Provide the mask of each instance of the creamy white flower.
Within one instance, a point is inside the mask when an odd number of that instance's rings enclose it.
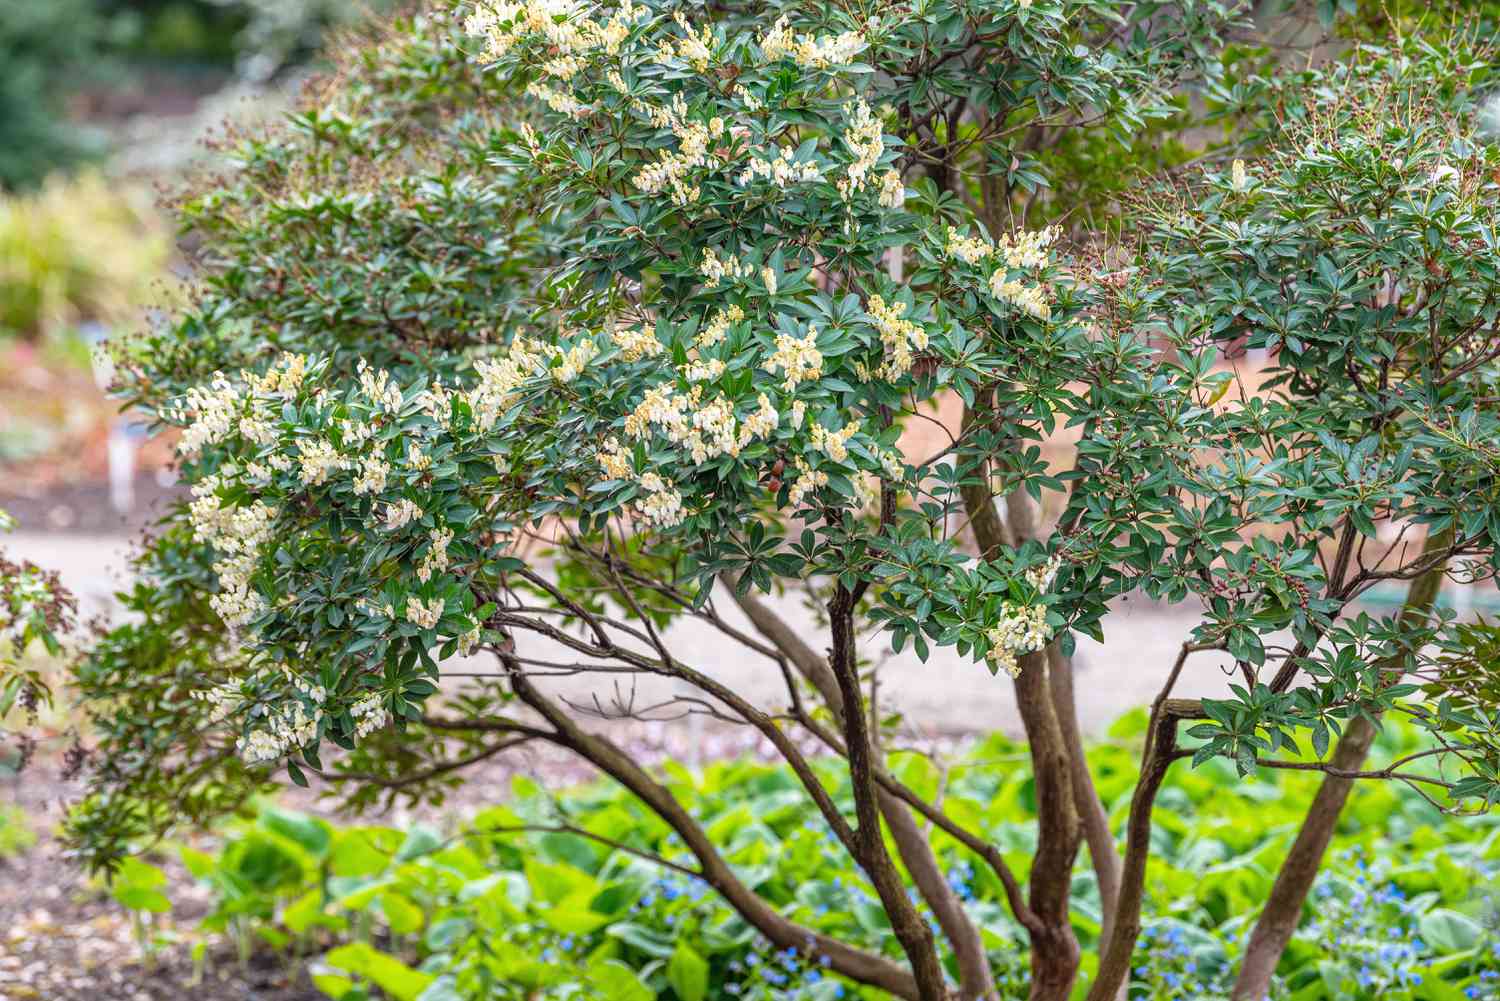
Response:
[[[1021,606],[1005,601],[1000,621],[985,634],[992,647],[987,656],[997,668],[1016,678],[1020,672],[1019,657],[1039,651],[1052,639],[1053,629],[1046,621],[1046,609],[1043,605]]]
[[[410,500],[405,498],[393,504],[388,505],[385,511],[384,521],[386,529],[394,531],[401,528],[413,521],[421,518],[422,514],[420,507]]]
[[[793,467],[797,474],[789,488],[789,503],[793,509],[800,507],[808,495],[814,491],[827,485],[828,477],[824,471],[812,469],[803,457],[797,456],[793,462]]]
[[[449,559],[447,548],[453,537],[453,532],[445,528],[437,528],[432,530],[429,537],[430,547],[418,566],[417,575],[420,581],[425,582],[429,581],[433,574],[445,571],[449,565]]]
[[[664,349],[654,332],[643,327],[612,331],[610,336],[613,343],[620,348],[622,359],[632,362],[660,354]]]
[[[354,483],[354,489],[357,494],[371,493],[376,494],[382,492],[385,488],[390,471],[390,467],[384,460],[377,456],[371,456],[364,459],[360,467],[360,473]]]
[[[889,381],[897,379],[909,372],[913,362],[913,350],[924,350],[928,344],[928,335],[924,328],[904,318],[907,304],[899,302],[888,304],[879,295],[870,297],[866,307],[882,340],[885,353],[885,361],[879,373],[882,378]]]
[[[718,257],[716,251],[711,247],[705,249],[699,268],[705,279],[706,288],[715,288],[726,279],[737,279],[749,273],[749,269],[740,263],[737,257],[733,255],[722,259]]]
[[[425,602],[414,595],[408,597],[405,609],[405,616],[408,621],[424,629],[432,629],[437,625],[441,618],[445,605],[444,599],[436,598]]]
[[[879,199],[879,203],[882,207],[890,209],[899,209],[904,205],[905,195],[904,184],[900,172],[895,169],[889,169],[881,176],[881,185]]]
[[[773,62],[787,57],[806,69],[824,69],[849,63],[865,46],[865,39],[859,32],[849,31],[830,36],[795,35],[791,32],[787,18],[784,14],[775,22],[770,30],[759,39],[759,46],[765,59]]]
[[[946,253],[971,265],[976,264],[993,254],[996,248],[983,239],[961,234],[951,225],[947,231]]]
[[[989,285],[992,295],[996,298],[1009,303],[1040,319],[1047,319],[1050,315],[1050,306],[1045,297],[1043,289],[1039,286],[1024,284],[1017,280],[1008,279],[1006,268],[999,268],[990,276]]]
[[[836,431],[832,431],[820,425],[814,425],[810,431],[811,444],[835,462],[843,462],[848,456],[846,443],[860,429],[860,422],[855,421]]]
[[[800,382],[818,379],[822,373],[822,356],[816,346],[817,334],[816,328],[809,328],[807,334],[800,338],[784,333],[778,335],[775,340],[775,351],[765,365],[766,369],[774,375],[779,368],[785,376],[783,388],[790,391]]]
[[[655,526],[662,528],[669,528],[680,524],[685,516],[682,506],[681,494],[675,488],[671,481],[664,479],[652,471],[640,476],[640,484],[647,492],[646,499],[639,504],[639,509],[644,517]]]

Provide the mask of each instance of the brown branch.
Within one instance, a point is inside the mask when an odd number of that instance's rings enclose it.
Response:
[[[1190,647],[1185,644],[1167,684],[1154,702],[1138,781],[1132,798],[1127,827],[1125,851],[1121,874],[1121,884],[1112,938],[1106,943],[1097,974],[1085,1001],[1112,1001],[1126,983],[1136,942],[1140,933],[1146,869],[1150,853],[1151,818],[1156,796],[1171,764],[1180,756],[1176,747],[1176,733],[1179,720],[1202,717],[1202,706],[1198,701],[1169,699],[1167,695],[1180,672]]]
[[[324,771],[313,769],[318,775],[331,782],[358,782],[389,789],[401,788],[429,780],[447,773],[467,767],[495,756],[509,749],[523,744],[535,738],[529,735],[519,735],[483,748],[470,755],[439,763],[422,770],[395,777],[384,776],[374,773],[347,771]]]
[[[960,996],[965,999],[994,997],[996,988],[979,929],[971,919],[939,867],[930,843],[913,819],[909,808],[888,784],[889,776],[876,766],[879,806],[900,856],[920,894],[933,911],[958,960]],[[815,689],[841,727],[845,705],[836,680],[825,660],[814,652],[778,614],[751,595],[731,592],[753,627],[775,647]],[[791,682],[794,715],[827,744],[843,755],[844,749],[803,708]],[[997,851],[993,853],[999,865],[997,873],[1008,889],[1017,887],[1016,880]],[[1024,904],[1016,891],[1011,904]]]
[[[1039,925],[1030,932],[1032,979],[1030,1001],[1061,1001],[1069,996],[1077,972],[1081,952],[1069,916],[1072,870],[1080,839],[1080,823],[1072,792],[1072,761],[1050,693],[1046,655],[1038,652],[1021,657],[1020,672],[1015,681],[1017,704],[1028,740],[1037,797],[1038,840],[1029,878],[1029,906]],[[986,481],[960,487],[970,525],[983,557],[990,560],[1015,539],[1000,519]],[[965,407],[962,426],[965,431],[986,421],[990,402],[982,398],[975,408]]]
[[[1238,1001],[1263,998],[1269,990],[1270,978],[1295,930],[1305,900],[1321,866],[1339,817],[1359,771],[1378,732],[1378,725],[1361,715],[1350,719],[1328,764],[1331,771],[1323,781],[1284,860],[1260,916],[1252,932],[1231,996]],[[1435,562],[1410,587],[1400,617],[1403,624],[1414,627],[1426,623],[1441,587],[1447,563]],[[1452,528],[1429,535],[1424,547],[1423,559],[1449,552],[1453,541]],[[1397,674],[1403,661],[1399,652],[1381,664],[1380,677]]]
[[[826,956],[830,969],[857,982],[884,990],[906,1001],[925,1001],[910,970],[884,957],[869,953],[789,920],[741,881],[699,824],[666,787],[650,775],[632,757],[606,737],[586,731],[517,672],[510,681],[518,698],[544,717],[557,731],[550,739],[583,757],[632,793],[672,828],[700,863],[702,879],[777,949],[790,949],[806,955]]]
[[[857,822],[853,854],[871,880],[891,922],[894,933],[910,961],[922,1001],[944,1001],[949,995],[932,933],[908,897],[882,837],[877,789],[874,779],[873,748],[867,719],[863,711],[855,656],[853,618],[854,594],[839,582],[829,605],[832,645],[829,665],[836,681],[844,709],[842,721]]]

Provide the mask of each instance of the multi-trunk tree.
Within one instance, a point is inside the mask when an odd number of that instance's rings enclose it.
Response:
[[[118,351],[126,397],[180,432],[181,472],[193,491],[142,558],[132,620],[101,637],[77,669],[100,738],[91,795],[69,822],[82,851],[103,865],[142,836],[239,802],[276,762],[300,782],[312,768],[366,805],[393,791],[436,796],[468,766],[537,742],[568,750],[627,788],[675,834],[687,865],[777,949],[811,950],[850,983],[921,1001],[997,997],[985,940],[942,872],[960,854],[990,869],[1031,945],[1032,998],[1114,997],[1126,986],[1147,887],[1154,795],[1167,770],[1226,755],[1241,768],[1319,769],[1329,777],[1244,957],[1243,997],[1262,997],[1351,780],[1412,782],[1446,810],[1486,807],[1500,794],[1489,633],[1432,610],[1443,575],[1492,579],[1500,524],[1496,210],[1500,156],[1474,122],[1487,64],[1459,39],[1368,51],[1295,77],[1230,85],[1210,67],[1236,12],[1213,3],[922,2],[900,7],[536,3],[418,21],[351,60],[281,135],[241,142],[237,174],[186,201],[186,220],[203,235],[207,265],[196,306]],[[690,689],[674,705],[755,729],[801,780],[807,808],[865,875],[893,930],[884,948],[839,941],[800,925],[759,897],[673,789],[547,683],[555,674],[598,675],[602,687],[658,676]],[[860,642],[871,633],[896,655],[882,670],[914,670],[934,647],[953,646],[1016,690],[1040,817],[1030,857],[1003,850],[952,801],[894,775]],[[1100,128],[1127,140],[1199,83],[1219,100],[1245,102],[1257,155],[1184,166],[1117,206],[1125,238],[1026,224],[1026,212],[1066,214],[1040,187],[1061,138]],[[1198,616],[1162,673],[1135,791],[1121,823],[1100,800],[1083,756],[1069,659],[1076,633],[1107,639],[1115,602],[1134,593],[1181,605]],[[668,627],[691,616],[785,681],[785,697],[764,705],[704,670]],[[1422,756],[1366,767],[1370,734],[1390,712],[1410,716],[1433,734]],[[934,454],[910,454],[901,433],[943,397],[963,403]],[[1072,889],[1085,847],[1102,903],[1102,929],[1079,940]],[[1174,688],[1208,656],[1234,665],[1224,699],[1181,699]],[[793,629],[764,593],[799,590],[820,609],[820,636]],[[1406,608],[1386,618],[1354,610],[1373,585],[1411,581]],[[847,765],[847,795],[822,784],[808,742]],[[1062,433],[1077,439],[1061,469],[1044,462],[1041,443]]]

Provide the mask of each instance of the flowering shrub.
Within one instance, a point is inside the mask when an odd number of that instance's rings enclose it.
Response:
[[[1141,252],[1111,272],[1081,238],[1012,222],[1032,177],[1024,136],[1168,114],[1174,85],[1195,78],[1233,13],[1213,3],[1134,4],[1121,34],[1113,3],[979,0],[870,11],[733,7],[697,22],[672,4],[538,2],[477,4],[370,53],[359,83],[295,120],[292,134],[243,145],[244,180],[188,203],[189,218],[223,241],[199,307],[120,352],[125,395],[180,433],[181,468],[193,494],[142,561],[141,622],[109,635],[78,669],[106,737],[98,789],[72,821],[81,847],[104,864],[169,814],[199,816],[256,786],[274,759],[299,783],[314,768],[367,804],[392,788],[432,797],[465,766],[536,740],[574,753],[623,785],[689,848],[697,876],[778,952],[826,956],[829,973],[903,998],[993,997],[997,978],[973,918],[934,860],[944,838],[985,864],[1030,943],[1030,997],[1069,997],[1082,964],[1071,872],[1085,836],[1101,890],[1088,997],[1114,998],[1134,968],[1156,792],[1178,758],[1328,772],[1332,797],[1356,776],[1418,784],[1443,808],[1485,807],[1500,795],[1494,707],[1450,698],[1432,642],[1469,661],[1474,647],[1431,607],[1445,570],[1479,581],[1494,577],[1500,502],[1495,450],[1497,157],[1475,132],[1471,90],[1488,69],[1462,45],[1369,52],[1303,77],[1260,158],[1212,167],[1131,207]],[[752,727],[785,758],[834,849],[865,873],[890,936],[852,943],[768,904],[681,796],[550,691],[554,673],[665,677],[697,691],[672,703]],[[899,655],[950,646],[1014,680],[1039,807],[1034,851],[1024,866],[943,804],[940,779],[882,754],[856,643],[870,627]],[[1068,659],[1077,632],[1103,638],[1112,600],[1133,592],[1202,609],[1156,699],[1120,855],[1078,733]],[[787,705],[764,707],[699,668],[663,627],[690,615],[782,674]],[[1244,966],[1251,981],[1284,950],[1306,889],[1296,864],[1275,889]],[[1377,720],[1394,711],[1441,734],[1440,744],[1375,774],[1361,768]],[[1224,652],[1241,680],[1223,701],[1172,698],[1193,653]],[[755,594],[800,588],[827,622],[826,658]],[[901,431],[944,397],[964,405],[937,454],[908,454]],[[1416,581],[1399,616],[1344,614],[1380,580]],[[851,800],[837,803],[794,730],[842,763]],[[1050,469],[1038,444],[1065,425],[1079,435],[1072,469]],[[1243,341],[1274,359],[1258,386],[1224,357]],[[1308,826],[1314,873],[1338,808]],[[165,645],[167,659],[144,687],[135,668]],[[477,656],[487,666],[445,686],[457,660]],[[117,699],[151,703],[143,725],[119,713]]]

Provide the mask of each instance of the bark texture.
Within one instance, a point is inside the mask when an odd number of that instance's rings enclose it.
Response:
[[[1269,995],[1271,978],[1297,926],[1308,895],[1325,856],[1339,818],[1356,779],[1327,773],[1282,865],[1252,934],[1232,993],[1233,1001],[1261,1001]],[[1348,721],[1329,762],[1336,772],[1354,772],[1360,770],[1379,731],[1376,724],[1360,716]],[[1419,625],[1428,619],[1442,585],[1447,564],[1439,563],[1411,583],[1400,615],[1408,625]],[[1446,551],[1452,543],[1451,532],[1431,535],[1424,549],[1424,557]],[[1382,663],[1382,670],[1393,675],[1401,669],[1398,659]]]

